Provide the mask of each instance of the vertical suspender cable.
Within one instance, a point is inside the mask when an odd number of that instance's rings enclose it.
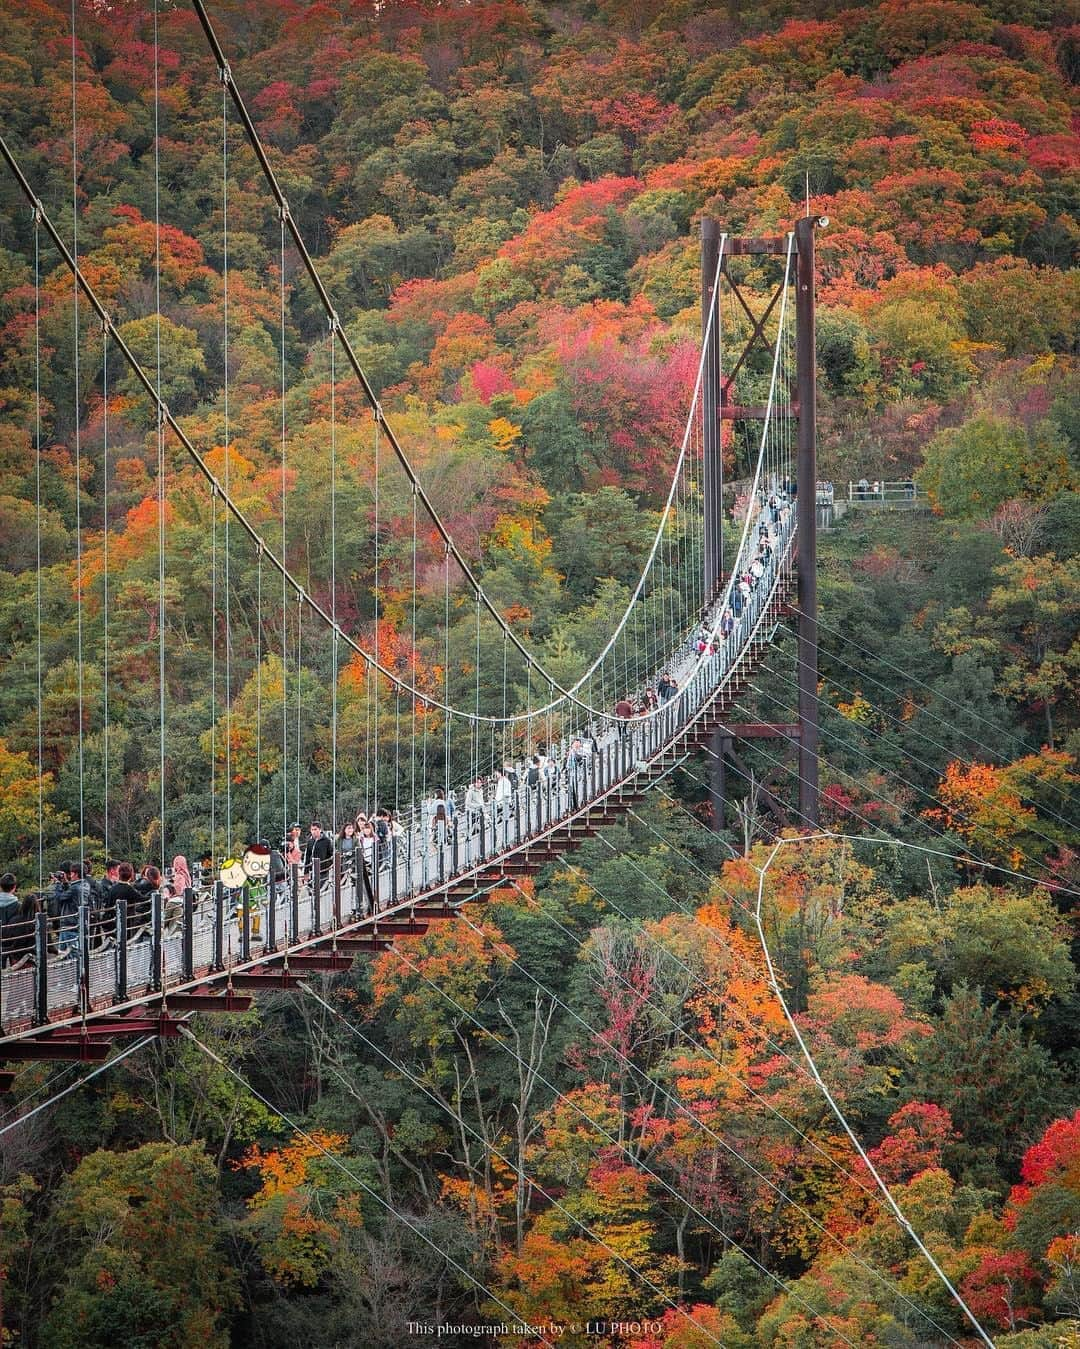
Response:
[[[35,378],[35,494],[36,546],[36,637],[37,723],[38,861],[38,890],[44,890],[44,879],[43,721],[42,700],[43,666],[42,601],[42,507],[41,462],[42,434],[41,400],[40,243],[40,209],[35,206],[33,213],[34,237],[34,352]]]
[[[160,411],[162,379],[161,278],[160,229],[160,96],[159,3],[155,0],[154,9],[154,170],[155,244],[156,384],[159,407],[157,416],[158,576],[158,639],[160,852],[162,870],[166,863],[166,797],[165,774],[166,722],[165,646],[166,601],[165,596],[165,436],[166,422]]]
[[[531,674],[532,668],[531,663],[526,662],[526,717],[525,746],[526,772],[535,751],[534,746],[534,736],[532,718],[532,678]]]
[[[473,762],[472,780],[476,781],[480,775],[480,743],[481,727],[479,722],[480,708],[480,688],[481,678],[480,674],[481,654],[481,608],[479,596],[477,596],[475,610],[475,711],[477,720],[473,724]]]
[[[211,685],[210,787],[210,848],[212,860],[216,857],[217,798],[217,739],[218,705],[217,656],[218,603],[217,582],[218,575],[217,536],[218,495],[215,483],[210,489],[211,527],[211,640],[210,649]],[[231,849],[226,855],[231,855]]]
[[[263,548],[259,546],[257,553],[256,609],[256,747],[254,773],[255,779],[256,839],[262,839],[261,800],[262,756],[262,635],[263,613]]]
[[[228,224],[228,92],[223,79],[222,86],[222,207],[223,263],[223,363],[224,487],[226,499],[230,498],[231,427],[230,423],[229,350],[229,247]],[[224,648],[225,664],[224,687],[226,828],[226,847],[228,856],[233,856],[232,767],[231,647],[231,547],[230,532],[231,512],[226,508],[224,514]]]
[[[394,757],[394,777],[393,781],[394,809],[396,815],[400,810],[400,769],[401,747],[401,690],[399,685],[394,684],[395,706]]]
[[[372,798],[377,809],[381,805],[379,781],[380,766],[379,751],[381,691],[377,666],[380,658],[381,599],[380,588],[380,431],[381,409],[377,406],[373,413],[374,427],[373,450],[373,533],[374,575],[373,603],[374,607],[374,666],[373,685],[375,694],[373,744],[373,783]]]
[[[375,694],[374,684],[375,670],[374,665],[369,662],[365,667],[364,685],[365,695],[365,784],[364,789],[365,813],[371,816],[374,810],[373,802],[372,733],[372,711]]]
[[[302,821],[301,808],[302,735],[301,715],[302,711],[302,623],[304,608],[304,592],[298,589],[296,596],[297,603],[296,618],[296,728],[295,732],[296,786],[295,804],[297,821]]]
[[[102,608],[103,638],[103,842],[106,859],[110,854],[110,761],[109,656],[109,534],[110,530],[109,513],[109,338],[107,326],[102,325],[102,351],[103,429],[102,436],[103,456],[103,604]]]
[[[502,714],[505,720],[508,707],[508,637],[504,631],[502,682]],[[501,757],[504,762],[508,762],[512,756],[512,744],[508,744],[508,728],[504,721],[502,732],[502,746]]]
[[[414,488],[411,495],[412,507],[411,574],[411,630],[410,647],[411,681],[414,689],[418,688],[417,677],[417,518],[418,497]],[[415,804],[417,799],[416,794],[416,697],[414,693],[410,696],[411,718],[411,731],[410,736],[411,754],[410,777],[410,800]],[[425,735],[427,717],[424,709]],[[423,791],[426,797],[426,779]]]
[[[286,441],[287,434],[286,407],[286,334],[285,257],[286,220],[283,209],[280,213],[279,281],[280,355],[281,359],[280,380],[281,423],[280,428],[281,546],[282,570],[281,609],[281,642],[282,684],[281,728],[282,828],[283,838],[287,838],[290,824],[288,805],[288,705],[287,690],[289,659],[287,633],[288,580],[287,573],[287,528],[286,505],[287,482]]]
[[[444,690],[443,700],[448,710],[451,705],[449,693],[450,659],[449,633],[450,627],[450,548],[446,546],[444,556]],[[450,755],[451,733],[451,713],[447,710],[444,714],[444,787],[447,801],[450,797]]]
[[[80,330],[79,283],[74,277],[74,317],[73,338],[75,501],[76,531],[76,589],[78,742],[79,814],[79,855],[81,864],[85,862],[84,736],[83,605],[81,491],[80,374],[79,346]],[[72,115],[72,164],[73,256],[78,267],[78,151],[76,37],[76,0],[71,0],[71,93]]]
[[[720,580],[720,591],[722,595],[726,561],[724,543],[724,443],[723,398],[721,392],[723,388],[724,336],[720,285],[722,276],[723,256],[721,256],[721,265],[718,270],[713,292],[714,314],[717,350],[716,363],[718,390],[716,413],[720,423],[717,432],[718,517],[718,573]],[[702,497],[702,530],[704,534],[704,501]],[[702,454],[704,455],[704,428]]]
[[[329,339],[330,390],[330,446],[331,500],[330,504],[331,594],[332,638],[331,705],[331,774],[332,778],[331,813],[331,830],[336,834],[338,830],[338,647],[336,550],[337,498],[336,405],[336,365],[337,320],[331,320]]]

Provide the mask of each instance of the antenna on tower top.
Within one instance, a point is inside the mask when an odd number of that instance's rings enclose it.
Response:
[[[805,172],[805,214],[808,218],[810,214],[810,199],[809,176],[808,168]]]

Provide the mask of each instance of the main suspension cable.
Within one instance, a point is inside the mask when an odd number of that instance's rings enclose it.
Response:
[[[755,923],[771,985],[787,1022],[828,1105],[847,1135],[884,1197],[900,1226],[919,1249],[935,1275],[960,1309],[988,1349],[995,1349],[994,1343],[957,1288],[914,1228],[857,1136],[824,1080],[782,993],[765,936],[761,915],[765,880],[769,868],[784,847],[813,839],[813,834],[806,839],[778,840],[764,866],[759,869]]]
[[[844,1178],[879,1202],[877,1195],[752,1086],[731,1068],[699,1038],[683,1027],[653,998],[648,996],[626,976],[612,967],[620,982],[694,1050],[699,1051],[722,1072],[823,1158]],[[898,1286],[861,1256],[795,1199],[777,1186],[736,1150],[724,1143],[746,1167],[773,1189],[812,1226],[910,1308],[925,1319],[951,1343],[958,1343],[932,1317],[908,1298]],[[551,922],[583,952],[587,943],[560,922],[550,908],[542,905],[515,880],[511,879],[511,885],[541,916]],[[714,993],[719,992],[689,967],[642,925],[634,930],[646,937],[659,951],[670,956],[698,987]],[[632,923],[630,915],[579,873],[576,877],[618,915]],[[706,924],[702,925],[715,943],[716,935]],[[680,1102],[680,1106],[698,1120],[696,1114]]]

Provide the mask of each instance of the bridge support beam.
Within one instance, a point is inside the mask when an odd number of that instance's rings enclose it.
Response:
[[[720,229],[716,219],[703,218],[701,224],[702,310],[702,336],[705,350],[702,377],[703,441],[703,542],[704,596],[710,600],[723,584],[723,473],[720,428],[720,406],[721,374],[717,267],[719,259]]]
[[[816,443],[815,220],[808,216],[796,221],[795,234],[797,253],[795,308],[796,322],[797,448],[797,577],[799,613],[797,630],[799,747],[798,752],[799,806],[801,824],[817,829],[819,822],[818,744],[819,740],[817,688],[818,681]]]
[[[796,419],[797,547],[798,735],[798,767],[799,823],[812,829],[819,825],[817,561],[816,446],[815,217],[799,218],[794,227],[796,263],[795,282],[796,381],[789,413]],[[735,380],[755,345],[768,350],[765,325],[778,306],[784,289],[781,281],[759,314],[754,314],[728,269],[728,259],[769,254],[782,259],[788,251],[788,237],[728,237],[721,272],[753,327],[751,333],[723,372],[720,368],[719,334],[715,332],[715,353],[710,342],[703,369],[705,542],[704,574],[706,593],[711,598],[723,582],[723,560],[718,547],[722,531],[722,479],[720,467],[720,428],[722,421],[752,421],[764,419],[764,408],[735,403]],[[712,307],[719,304],[719,286],[714,287],[721,229],[718,221],[704,218],[701,225],[703,326]],[[723,819],[723,810],[716,805],[717,778],[709,782],[714,824]]]

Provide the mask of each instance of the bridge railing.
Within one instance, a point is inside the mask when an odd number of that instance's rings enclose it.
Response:
[[[39,913],[27,922],[0,926],[0,1028],[7,1032],[104,1007],[129,1004],[218,972],[242,967],[406,905],[523,848],[595,802],[614,794],[693,722],[738,667],[752,643],[762,641],[761,626],[788,566],[795,533],[793,511],[765,571],[730,633],[701,656],[684,646],[664,663],[682,683],[678,695],[649,715],[633,718],[585,741],[590,750],[580,758],[567,756],[568,738],[562,741],[561,763],[533,787],[523,777],[507,802],[487,801],[477,810],[456,809],[449,825],[417,815],[408,827],[374,848],[368,859],[359,847],[347,865],[337,853],[332,865],[307,872],[292,867],[287,878],[228,891],[222,885],[171,897],[159,893],[97,909],[85,904],[66,914]],[[730,587],[702,616],[702,624],[715,634],[719,609],[730,597]],[[772,519],[762,503],[757,520]]]
[[[868,483],[863,480],[856,482],[849,481],[847,485],[847,500],[851,505],[894,509],[913,508],[924,503],[920,497],[917,483],[911,479],[904,480],[880,481]]]

